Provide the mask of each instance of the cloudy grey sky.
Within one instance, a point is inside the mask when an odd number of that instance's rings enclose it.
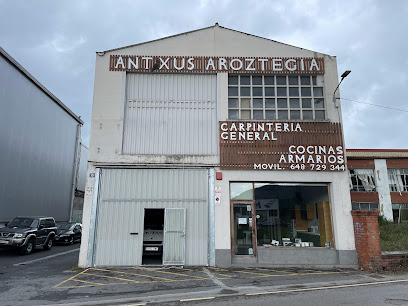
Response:
[[[213,25],[216,21],[222,26],[320,52],[337,56],[339,74],[348,69],[353,71],[341,85],[341,96],[348,99],[400,109],[407,111],[397,111],[344,100],[342,102],[346,148],[375,148],[408,149],[408,93],[408,1],[404,0],[343,0],[335,1],[321,0],[253,1],[229,0],[183,0],[177,1],[97,0],[0,0],[0,45],[36,78],[84,121],[83,136],[84,143],[88,145],[92,104],[95,52],[138,43]]]

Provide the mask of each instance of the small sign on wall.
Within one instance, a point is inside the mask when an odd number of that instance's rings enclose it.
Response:
[[[220,204],[221,202],[221,187],[215,187],[215,204]]]
[[[87,196],[91,196],[93,191],[93,187],[87,187],[86,190],[86,194]]]

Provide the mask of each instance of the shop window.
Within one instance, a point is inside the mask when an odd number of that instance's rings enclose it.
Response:
[[[253,183],[232,183],[230,184],[231,198],[233,200],[253,200]]]
[[[350,190],[353,191],[375,191],[376,189],[374,178],[374,169],[349,169],[349,180]]]
[[[293,185],[255,184],[255,205],[257,240],[257,245],[267,247],[274,245],[289,247],[330,247],[332,244],[331,218],[327,186],[323,185],[319,186]]]
[[[325,107],[323,83],[323,76],[266,76],[230,75],[228,78],[228,119],[233,120],[239,119],[250,120],[284,120],[288,119],[297,120],[325,120]],[[254,100],[258,100],[257,104]]]
[[[293,248],[310,247],[333,247],[332,224],[327,185],[289,184],[253,183],[231,183],[231,204],[233,208],[233,215],[234,249],[236,255],[253,255],[253,246],[264,247],[289,247]],[[241,201],[250,194],[254,194],[253,201]],[[249,189],[253,185],[255,189]]]
[[[395,224],[396,223],[408,223],[408,204],[392,204],[393,214]]]
[[[407,192],[408,190],[408,169],[388,169],[388,173],[389,181],[390,191],[397,192]]]

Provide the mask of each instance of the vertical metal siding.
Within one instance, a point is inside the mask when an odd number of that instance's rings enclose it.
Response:
[[[14,66],[0,56],[0,103],[1,107],[0,116],[0,222],[9,221],[17,215],[43,215],[52,216],[58,221],[68,221],[71,214],[72,192],[73,186],[75,151],[78,122],[65,110],[40,89]]]
[[[96,238],[95,265],[99,266],[120,265],[140,265],[142,256],[143,227],[144,213],[144,208],[186,208],[186,265],[208,265],[208,170],[178,170],[156,169],[103,169],[98,210]],[[130,235],[130,232],[138,232],[140,235]]]
[[[127,74],[127,100],[125,114],[123,149],[123,154],[154,154],[177,155],[218,155],[218,149],[216,99],[216,75],[136,74]]]

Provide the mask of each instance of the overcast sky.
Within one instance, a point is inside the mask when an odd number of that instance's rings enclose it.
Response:
[[[254,1],[222,0],[183,1],[91,0],[25,0],[0,0],[0,45],[26,69],[85,122],[82,132],[84,144],[89,144],[89,136],[93,91],[95,52],[125,46],[210,26],[216,22],[225,27],[324,53],[337,56],[339,74],[348,69],[353,71],[341,84],[341,97],[345,98],[405,110],[407,112],[392,110],[344,100],[342,102],[346,148],[371,148],[408,149],[408,107],[408,1],[402,0],[341,0],[337,1],[319,0]]]

